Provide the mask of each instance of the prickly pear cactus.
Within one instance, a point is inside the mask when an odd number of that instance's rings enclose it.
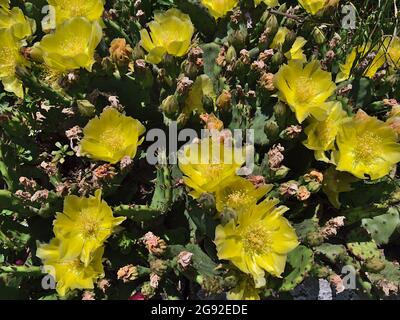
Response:
[[[58,1],[0,0],[0,299],[150,300],[225,299],[316,299],[327,295],[331,298],[396,299],[400,296],[400,256],[399,177],[397,165],[400,160],[400,43],[396,5],[393,1],[229,0],[70,0]],[[342,16],[350,8],[357,8],[355,21],[349,21]]]

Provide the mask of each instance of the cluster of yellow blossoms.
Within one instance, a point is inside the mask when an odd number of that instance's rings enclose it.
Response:
[[[97,190],[94,196],[86,197],[69,196],[65,198],[63,212],[58,214],[53,222],[55,238],[48,244],[42,245],[37,251],[37,256],[42,259],[44,265],[57,282],[57,293],[63,297],[69,290],[78,289],[91,289],[95,280],[103,276],[102,256],[104,249],[103,245],[112,233],[114,228],[125,220],[125,217],[114,218],[111,208],[101,198],[101,191]],[[137,148],[143,140],[138,138],[144,133],[145,128],[138,120],[125,116],[113,108],[106,108],[99,117],[92,119],[83,130],[84,136],[81,142],[81,153],[96,160],[100,160],[115,164],[126,156],[132,158],[136,155]]]
[[[374,53],[375,57],[370,61],[369,61],[367,66],[363,72],[363,77],[373,78],[377,71],[387,62],[392,69],[396,70],[400,68],[400,37],[387,37],[382,44],[374,46],[374,47],[369,43],[354,48],[347,57],[344,64],[339,65],[340,71],[336,78],[336,82],[340,82],[349,79],[352,71],[356,65],[357,65],[370,53]]]
[[[275,87],[279,90],[278,97],[290,107],[295,114],[297,119],[300,123],[307,119],[308,125],[305,129],[307,137],[303,144],[308,148],[315,151],[315,159],[336,165],[336,170],[347,172],[360,179],[378,179],[388,174],[400,160],[400,146],[395,131],[386,123],[361,111],[351,117],[342,108],[342,104],[337,101],[328,101],[336,89],[330,73],[322,70],[318,61],[313,61],[306,64],[299,60],[290,60],[287,65],[282,66],[274,78]],[[330,199],[336,199],[333,203],[338,206],[337,194]],[[374,59],[380,60],[383,56],[378,56]],[[328,186],[325,190],[332,190]],[[374,69],[374,75],[378,68]]]
[[[2,1],[0,4],[0,41],[1,45],[0,50],[0,79],[6,91],[14,93],[18,97],[22,99],[24,95],[22,83],[16,76],[16,71],[17,67],[25,67],[29,66],[29,62],[25,59],[21,53],[21,49],[25,44],[25,40],[35,32],[36,25],[34,20],[25,17],[21,9],[17,7],[9,8],[9,1]]]
[[[96,48],[100,42],[103,35],[100,18],[104,9],[104,0],[98,0],[89,1],[85,0],[49,0],[48,2],[52,7],[49,24],[50,28],[55,28],[55,30],[44,36],[40,42],[35,44],[31,52],[31,56],[37,60],[42,61],[54,72],[61,74],[73,70],[83,68],[90,71],[94,63],[94,53]]]
[[[55,236],[48,244],[44,244],[39,247],[36,254],[43,262],[45,266],[45,270],[49,272],[57,283],[56,290],[61,297],[67,294],[69,290],[78,289],[92,289],[96,280],[104,275],[102,260],[104,249],[104,243],[111,235],[115,227],[122,223],[125,219],[125,217],[114,218],[112,211],[105,201],[101,199],[101,191],[97,190],[94,196],[85,197],[69,196],[65,197],[63,212],[57,214],[56,218],[53,223],[54,227],[53,229]]]
[[[199,141],[185,146],[178,158],[180,168],[184,175],[184,183],[192,189],[190,193],[194,199],[199,199],[203,193],[214,193],[216,200],[216,206],[221,223],[216,229],[215,241],[219,259],[228,260],[242,272],[251,277],[250,281],[247,277],[227,296],[232,299],[244,298],[249,299],[258,299],[257,289],[266,285],[266,273],[280,278],[285,268],[287,254],[299,245],[296,234],[288,220],[282,216],[289,209],[283,206],[278,206],[279,200],[266,196],[273,186],[267,185],[256,187],[250,181],[235,174],[245,161],[244,149],[234,147],[215,138],[204,138]]]

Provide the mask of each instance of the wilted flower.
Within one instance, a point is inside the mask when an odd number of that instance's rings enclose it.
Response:
[[[48,27],[54,28],[58,26],[67,20],[76,17],[82,17],[86,18],[90,21],[96,21],[100,20],[103,13],[104,9],[105,0],[47,0],[49,5],[53,6],[55,16],[56,24]]]
[[[76,69],[85,68],[90,72],[94,63],[94,52],[102,37],[102,28],[98,22],[90,22],[87,18],[77,17],[69,20],[57,27],[56,32],[44,36],[40,42],[33,47],[31,55],[43,59],[47,66],[57,71],[64,72]]]
[[[192,197],[197,198],[203,193],[214,192],[219,188],[220,183],[226,179],[236,175],[236,170],[240,168],[245,161],[243,148],[235,148],[232,146],[228,146],[218,140],[210,138],[204,138],[198,143],[194,143],[187,145],[180,152],[178,156],[179,166],[184,175],[184,183],[193,190],[189,193]]]
[[[333,151],[333,157],[334,161],[337,165],[337,170],[342,171],[346,171],[361,179],[365,179],[369,177],[373,180],[378,179],[388,174],[392,169],[394,165],[400,161],[400,144],[397,143],[397,136],[390,126],[374,117],[367,116],[358,119],[355,117],[351,120],[344,122],[339,131],[336,140],[338,151]]]
[[[129,44],[126,43],[126,39],[122,38],[118,38],[112,40],[109,50],[112,60],[119,66],[123,66],[128,64],[131,58],[132,53],[133,51]]]
[[[151,63],[158,64],[163,58],[166,53],[175,56],[180,57],[186,54],[188,51],[194,31],[194,28],[189,16],[183,13],[177,9],[173,8],[165,12],[159,12],[154,14],[154,20],[149,23],[150,34],[145,28],[140,31],[141,39],[140,45],[148,52],[145,60]]]
[[[122,279],[124,283],[125,283],[136,280],[138,276],[138,271],[136,266],[132,265],[126,265],[118,270],[117,274],[117,278],[120,279]]]
[[[296,196],[298,200],[303,201],[307,200],[311,195],[310,191],[304,186],[300,186],[297,191],[297,192]]]
[[[21,44],[7,29],[0,29],[0,44],[1,42],[0,51],[0,79],[3,84],[5,91],[12,92],[19,98],[23,98],[24,95],[22,82],[17,78],[16,74],[16,70],[17,66],[28,66],[29,64],[27,60],[20,54],[20,50]]]
[[[216,19],[224,17],[227,13],[236,7],[238,3],[238,0],[217,0],[219,1],[211,0],[201,0],[201,2],[209,11],[212,16]]]
[[[318,119],[322,119],[326,117],[327,112],[325,102],[332,94],[335,91],[336,87],[332,81],[330,73],[322,70],[318,61],[313,61],[307,64],[303,67],[302,61],[296,60],[290,60],[287,65],[282,66],[274,78],[275,87],[279,90],[279,98],[288,104],[292,110],[296,115],[297,120],[301,123],[306,118],[311,115]]]
[[[79,257],[86,267],[88,266],[92,258],[94,252],[103,245],[104,241],[110,237],[115,227],[123,222],[127,218],[123,217],[114,218],[113,214],[111,209],[105,201],[101,199],[101,191],[97,189],[95,196],[85,197],[78,197],[73,195],[65,197],[64,204],[64,209],[62,213],[57,213],[56,218],[53,223],[54,227],[53,230],[56,237],[62,241],[61,250],[64,257],[68,259],[74,257]]]
[[[91,291],[84,291],[84,293],[82,295],[82,300],[95,300],[95,293]]]
[[[223,122],[216,117],[213,113],[209,114],[205,113],[205,114],[200,115],[200,119],[205,123],[205,128],[209,130],[214,130],[221,131],[223,128]]]
[[[283,206],[275,206],[280,202],[276,199],[267,199],[259,204],[248,208],[248,210],[238,215],[237,221],[232,220],[225,225],[219,225],[216,229],[216,234],[215,243],[217,247],[218,257],[223,260],[229,260],[238,268],[243,272],[252,276],[254,280],[256,289],[266,284],[265,275],[265,271],[273,276],[280,277],[284,270],[286,262],[286,255],[299,245],[296,234],[294,230],[286,218],[281,215],[289,209]]]
[[[284,159],[284,157],[282,153],[285,150],[283,146],[280,145],[282,144],[277,144],[279,145],[274,145],[268,152],[268,163],[270,168],[272,169],[276,169],[280,167]]]
[[[147,232],[143,237],[143,241],[145,245],[149,252],[156,255],[162,255],[167,247],[167,246],[164,240],[159,237],[155,235],[151,232]]]
[[[107,108],[100,116],[90,120],[83,130],[84,136],[80,143],[81,150],[81,154],[88,156],[93,159],[105,161],[114,164],[118,162],[126,156],[134,158],[137,152],[137,148],[142,142],[144,138],[140,139],[140,137],[145,131],[145,127],[136,119],[123,115],[113,108]]]
[[[188,268],[191,265],[193,253],[186,251],[181,251],[178,256],[178,264],[184,269]]]
[[[275,76],[271,73],[264,72],[261,76],[258,82],[261,87],[262,87],[266,90],[271,92],[275,90],[274,81],[273,82],[274,77]]]
[[[65,296],[68,291],[76,289],[94,289],[94,282],[99,278],[104,276],[104,272],[102,262],[104,247],[98,248],[93,254],[90,263],[86,265],[80,260],[79,256],[67,256],[61,254],[60,245],[60,241],[55,238],[48,244],[41,245],[37,250],[36,254],[42,261],[44,265],[49,267],[50,273],[57,283],[56,289],[58,294],[61,296]]]
[[[227,110],[231,105],[232,94],[231,93],[229,90],[224,89],[218,97],[216,101],[216,107],[222,110]]]

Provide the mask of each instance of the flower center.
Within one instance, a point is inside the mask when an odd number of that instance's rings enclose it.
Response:
[[[252,225],[245,229],[242,235],[244,247],[245,251],[251,254],[256,254],[261,255],[270,252],[271,248],[271,240],[270,231],[266,230],[265,227],[257,225]]]
[[[82,233],[85,239],[86,238],[95,238],[98,232],[99,227],[98,222],[98,220],[93,218],[93,217],[88,216],[84,216],[82,220]]]
[[[227,206],[232,208],[234,209],[240,207],[245,206],[253,202],[253,197],[249,196],[246,192],[239,191],[235,191],[231,193],[230,193],[227,198]]]
[[[83,40],[82,35],[78,33],[74,34],[71,33],[67,35],[64,35],[63,39],[60,44],[59,47],[63,54],[67,56],[74,56],[85,52],[87,46],[81,41]]]
[[[305,103],[310,101],[310,99],[314,97],[316,92],[315,88],[315,84],[307,77],[301,76],[297,79],[296,84],[296,94],[297,100],[301,103]]]
[[[370,132],[366,132],[363,134],[358,136],[357,139],[354,150],[354,155],[356,162],[369,163],[375,160],[375,158],[379,156],[378,148],[382,142],[382,138],[374,133]]]
[[[123,143],[123,138],[118,134],[114,131],[110,130],[105,130],[101,135],[99,140],[111,151],[114,152],[120,150]]]
[[[84,265],[80,260],[79,258],[77,259],[76,259],[66,262],[67,267],[69,272],[75,275],[79,276],[83,273]]]
[[[11,48],[7,47],[0,47],[0,65],[1,65],[3,70],[5,70],[3,68],[6,68],[6,73],[10,75],[14,73],[16,64],[16,59],[15,52],[16,51]]]

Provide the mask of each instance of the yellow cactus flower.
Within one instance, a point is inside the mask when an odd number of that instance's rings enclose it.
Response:
[[[279,4],[278,0],[255,0],[254,2],[256,7],[257,6],[261,4],[261,3],[265,3],[268,7],[274,7],[279,6]]]
[[[207,75],[204,74],[197,77],[190,90],[185,101],[185,104],[183,108],[183,113],[188,115],[193,112],[202,113],[206,113],[203,105],[203,97],[207,97],[215,100],[216,96],[214,89],[213,82]]]
[[[10,1],[8,0],[0,0],[0,9],[4,9],[7,10],[9,9],[9,5]]]
[[[96,281],[104,276],[104,271],[102,263],[102,258],[104,250],[104,246],[99,248],[94,252],[91,263],[85,266],[79,258],[79,256],[71,257],[62,256],[60,249],[61,244],[59,239],[53,238],[49,244],[41,245],[37,250],[36,254],[42,261],[44,266],[44,270],[50,274],[57,283],[56,288],[57,293],[61,296],[65,296],[70,290],[79,289],[93,289]]]
[[[54,11],[55,15],[55,20],[56,25],[54,27],[59,25],[71,18],[78,17],[84,17],[91,21],[97,21],[101,19],[104,9],[105,0],[47,0],[49,5],[53,6]]]
[[[280,27],[274,37],[270,45],[270,48],[275,49],[277,49],[282,46],[285,40],[286,35],[289,34],[290,30],[286,27]]]
[[[307,148],[315,151],[315,158],[320,161],[330,162],[329,158],[326,156],[325,151],[334,150],[335,139],[338,132],[341,124],[343,120],[347,118],[347,113],[343,110],[340,102],[334,101],[336,102],[327,102],[329,111],[327,118],[325,120],[321,121],[311,118],[310,123],[304,130],[308,138],[303,143]]]
[[[230,300],[260,300],[259,289],[255,288],[254,280],[250,277],[246,275],[244,275],[239,278],[239,281],[237,285],[227,293],[227,299]]]
[[[53,230],[56,238],[61,240],[61,250],[64,257],[69,260],[78,256],[85,266],[88,266],[92,258],[94,252],[104,244],[104,241],[110,237],[114,228],[123,222],[127,218],[123,217],[114,218],[112,210],[105,201],[101,199],[101,190],[97,190],[94,196],[84,197],[80,197],[72,195],[65,198],[64,203],[64,208],[62,213],[57,213],[56,218],[53,223],[54,227]]]
[[[289,208],[282,206],[276,207],[279,202],[277,199],[267,199],[259,204],[248,208],[247,212],[239,213],[237,221],[233,220],[224,225],[217,226],[215,242],[219,259],[230,261],[243,272],[253,277],[256,289],[266,285],[265,275],[265,271],[273,276],[280,277],[284,270],[288,253],[298,246],[299,243],[295,231],[287,219],[282,216]]]
[[[0,79],[4,87],[4,90],[10,92],[14,93],[18,97],[22,99],[24,95],[22,82],[18,79],[15,72],[17,66],[28,66],[29,64],[27,60],[22,56],[20,52],[21,44],[7,29],[0,29],[0,44],[1,42],[0,51]]]
[[[394,38],[389,38],[385,39],[384,44],[385,49],[386,47],[387,62],[395,69],[400,69],[400,38],[398,37],[392,37]]]
[[[303,62],[299,60],[290,60],[287,65],[282,66],[274,78],[274,85],[279,90],[278,97],[283,101],[287,103],[296,116],[297,120],[301,123],[310,115],[323,120],[326,116],[327,112],[325,102],[334,92],[336,87],[331,78],[331,73],[322,70],[318,61],[313,61],[307,64],[303,68]]]
[[[55,32],[44,36],[40,42],[33,47],[33,55],[41,57],[49,68],[62,72],[84,68],[90,72],[95,61],[94,56],[95,50],[102,38],[102,28],[98,22],[90,22],[87,18],[75,17],[58,26]]]
[[[183,180],[187,186],[193,189],[189,194],[195,199],[199,198],[202,193],[211,193],[216,191],[219,187],[220,183],[229,178],[235,176],[237,170],[242,166],[245,161],[244,149],[232,146],[228,146],[224,143],[210,137],[201,139],[198,143],[192,143],[185,146],[180,151],[178,155],[178,161],[179,167],[184,175]]]
[[[284,53],[285,56],[288,60],[295,59],[303,61],[306,61],[306,57],[303,53],[302,47],[308,42],[302,37],[297,37],[290,50]],[[289,29],[285,27],[280,27],[274,37],[272,43],[271,41],[270,47],[273,49],[277,49],[281,48],[285,41],[285,37],[290,33]]]
[[[320,11],[325,8],[327,4],[327,0],[298,0],[299,4],[309,13],[312,15],[314,15],[318,13]]]
[[[249,206],[254,204],[268,193],[272,189],[272,185],[265,185],[257,188],[248,180],[242,177],[238,176],[234,176],[227,179],[221,183],[216,192],[216,207],[219,212],[221,212],[226,208],[233,209],[237,213],[247,210]]]
[[[338,83],[346,80],[350,78],[351,72],[356,64],[356,58],[358,63],[364,58],[366,57],[368,53],[372,51],[378,52],[372,61],[364,71],[363,74],[364,77],[372,78],[376,73],[380,67],[382,67],[386,60],[385,55],[382,48],[377,48],[371,49],[371,44],[365,44],[352,49],[351,53],[347,56],[344,64],[340,64],[339,67],[340,71],[337,75],[335,82]]]
[[[323,184],[322,188],[323,192],[327,195],[329,201],[335,208],[339,209],[341,205],[339,198],[340,193],[344,192],[348,192],[354,190],[350,185],[358,180],[358,179],[350,174],[346,172],[341,172],[336,170],[334,166],[330,166],[323,174]]]
[[[10,10],[4,10],[0,9],[0,29],[8,29],[13,35],[16,39],[21,40],[30,36],[35,32],[36,25],[34,20],[26,17],[21,9],[17,7],[15,7]]]
[[[206,7],[212,16],[216,19],[224,17],[228,12],[233,10],[238,4],[239,0],[201,0],[202,5]]]
[[[295,60],[299,60],[304,62],[306,61],[306,57],[304,54],[303,49],[304,45],[308,42],[302,37],[297,37],[290,50],[284,54],[287,59],[289,60],[293,59]]]
[[[337,165],[336,169],[340,171],[346,171],[361,179],[365,179],[369,177],[373,180],[378,179],[388,174],[393,169],[394,165],[400,161],[400,145],[397,141],[397,136],[393,129],[386,123],[375,118],[365,114],[361,117],[356,117],[343,123],[338,133],[336,140],[338,151],[333,151],[333,159]]]
[[[169,54],[173,56],[181,57],[185,55],[188,51],[194,31],[194,27],[188,15],[183,13],[177,9],[173,8],[165,12],[161,12],[155,13],[154,18],[148,25],[151,34],[145,29],[140,30],[141,39],[140,44],[148,53],[145,60],[156,65],[161,62],[165,54]]]
[[[90,120],[83,130],[84,136],[80,145],[80,150],[81,154],[96,160],[101,160],[113,164],[118,163],[123,157],[127,156],[133,159],[136,155],[138,146],[142,144],[144,138],[139,138],[145,131],[145,127],[137,120],[131,117],[126,116],[120,113],[115,108],[107,108],[100,116]]]

